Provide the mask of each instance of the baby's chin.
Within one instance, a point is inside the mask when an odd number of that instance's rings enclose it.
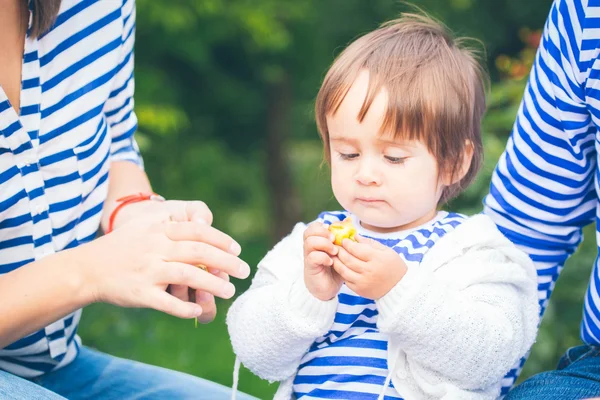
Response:
[[[376,232],[383,233],[392,232],[402,230],[402,226],[410,223],[410,221],[406,221],[400,218],[394,219],[387,218],[384,216],[373,215],[370,213],[357,213],[350,211],[357,216],[360,221],[363,228]]]

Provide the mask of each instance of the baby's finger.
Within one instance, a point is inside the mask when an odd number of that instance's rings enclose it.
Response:
[[[365,262],[362,260],[356,257],[347,251],[343,248],[340,248],[337,258],[347,267],[353,271],[359,274],[363,272],[365,267]]]
[[[332,235],[329,231],[327,227],[323,224],[317,221],[315,221],[308,225],[304,233],[304,237],[305,241],[309,236],[320,236],[326,238],[330,238]]]
[[[333,262],[331,257],[327,254],[323,252],[319,251],[313,251],[307,255],[307,261],[311,264],[313,265],[324,266],[328,267],[332,265]]]
[[[307,254],[313,251],[321,251],[326,253],[332,256],[337,255],[338,249],[332,242],[329,238],[327,238],[320,236],[309,236],[305,241],[305,245],[304,247]]]
[[[367,238],[359,235],[355,235],[355,238],[359,244],[364,244],[368,245],[377,250],[386,250],[389,248],[377,241],[370,238]]]
[[[341,276],[344,281],[349,283],[353,284],[359,280],[360,275],[353,271],[344,264],[337,256],[332,259],[333,263],[333,267],[336,272]]]
[[[344,239],[342,242],[342,248],[356,258],[364,261],[368,261],[372,259],[374,254],[376,250],[373,245],[369,242],[358,242],[358,243],[348,239]],[[361,237],[356,237],[362,240],[371,240]]]

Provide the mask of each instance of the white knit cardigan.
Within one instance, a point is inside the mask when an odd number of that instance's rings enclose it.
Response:
[[[536,271],[530,259],[503,236],[487,216],[477,214],[440,239],[428,252],[419,266],[411,268],[397,285],[376,303],[379,313],[377,327],[389,336],[388,353],[389,376],[400,395],[407,400],[432,399],[496,399],[499,395],[502,378],[528,351],[535,340],[539,316]],[[235,301],[228,312],[227,323],[234,351],[240,361],[257,376],[270,381],[282,381],[274,399],[293,399],[292,384],[301,360],[313,342],[329,330],[333,322],[337,306],[337,298],[327,302],[318,300],[309,293],[303,281],[303,238],[304,224],[297,224],[291,234],[278,243],[261,261],[251,287]],[[237,382],[238,367],[233,381]]]

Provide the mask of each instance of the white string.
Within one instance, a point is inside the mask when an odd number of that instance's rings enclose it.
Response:
[[[239,376],[241,363],[239,359],[236,357],[234,367],[233,377],[232,392],[231,400],[236,400],[236,394],[238,386],[239,380]]]

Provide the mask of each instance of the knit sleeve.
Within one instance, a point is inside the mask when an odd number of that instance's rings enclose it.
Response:
[[[332,324],[337,306],[337,298],[327,302],[316,299],[308,292],[303,279],[303,235],[306,225],[297,224],[291,234],[278,243],[261,261],[250,288],[235,301],[228,312],[227,323],[234,352],[244,365],[259,377],[272,381],[281,381],[294,375],[302,358],[316,338],[325,334]]]
[[[537,301],[536,274],[531,260],[498,233],[498,240],[465,250],[453,256],[447,253],[460,246],[446,240],[444,252],[446,257],[452,257],[438,265],[430,258],[417,268],[410,269],[403,279],[385,296],[376,302],[380,313],[378,324],[381,331],[390,334],[391,340],[403,351],[410,373],[423,378],[431,383],[435,382],[467,391],[477,391],[492,387],[499,390],[502,378],[519,359],[526,354],[536,337],[539,306]],[[453,237],[460,241],[462,235],[455,231]],[[496,230],[492,223],[488,230]]]

